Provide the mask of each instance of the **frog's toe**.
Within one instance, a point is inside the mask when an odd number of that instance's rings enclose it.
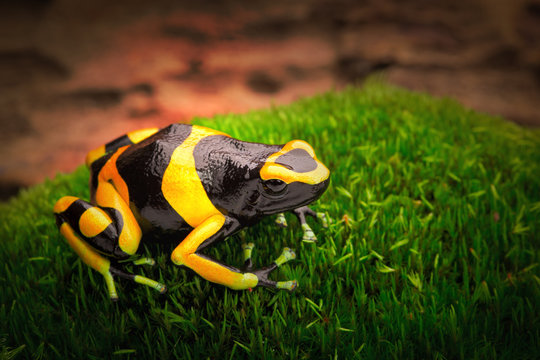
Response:
[[[307,223],[303,223],[305,224],[302,224],[303,234],[302,241],[312,243],[317,241],[317,238],[315,234],[311,228]]]
[[[166,293],[167,291],[167,287],[163,284],[151,279],[139,275],[135,275],[133,280],[138,283],[141,284],[148,286],[156,290],[162,294]]]
[[[297,280],[290,280],[288,281],[278,281],[276,284],[276,288],[290,291],[294,291],[297,288],[298,284]]]
[[[287,262],[296,258],[296,254],[295,254],[294,250],[291,249],[287,247],[285,247],[282,252],[282,253],[274,262],[278,267]]]
[[[279,213],[275,221],[276,225],[280,226],[278,227],[283,227],[283,228],[287,227],[287,222],[284,213]]]
[[[242,246],[244,256],[244,260],[251,258],[252,252],[255,246],[254,243],[250,242],[251,243],[243,243]]]
[[[246,271],[250,271],[252,269],[253,265],[251,257],[254,246],[254,243],[250,242],[251,243],[243,243],[242,245],[244,261],[244,268]]]
[[[153,258],[145,257],[141,257],[141,258],[134,260],[133,263],[135,265],[148,265],[153,266],[157,263],[156,262]]]
[[[332,219],[326,215],[327,214],[321,212],[317,212],[316,215],[316,217],[321,223],[324,228],[328,228],[330,222],[331,224],[332,220]]]
[[[111,301],[115,302],[119,300],[116,290],[113,277],[110,271],[108,271],[103,274],[105,279],[105,280],[108,290]]]

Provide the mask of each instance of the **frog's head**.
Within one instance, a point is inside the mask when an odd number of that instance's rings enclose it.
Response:
[[[330,179],[330,173],[327,167],[318,160],[312,147],[306,142],[299,140],[293,140],[284,145],[279,151],[272,154],[267,158],[259,172],[260,177],[258,185],[259,199],[258,209],[266,214],[271,214],[294,209],[308,204],[319,198],[328,187]]]

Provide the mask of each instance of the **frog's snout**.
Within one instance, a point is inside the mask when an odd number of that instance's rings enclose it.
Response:
[[[328,170],[328,174],[326,178],[326,179],[317,184],[313,185],[312,186],[312,190],[313,194],[315,194],[317,198],[321,196],[327,189],[330,183],[330,173]]]

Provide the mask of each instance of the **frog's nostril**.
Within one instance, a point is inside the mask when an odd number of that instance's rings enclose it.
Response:
[[[322,183],[323,185],[322,191],[325,191],[328,187],[330,183],[330,176]]]
[[[324,193],[328,187],[330,182],[330,177],[327,178],[327,179],[313,186],[313,193],[318,195],[322,195],[322,193]]]

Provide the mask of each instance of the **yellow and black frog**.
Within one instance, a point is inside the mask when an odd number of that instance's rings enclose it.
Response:
[[[282,212],[294,211],[304,228],[304,241],[312,241],[316,239],[305,219],[306,214],[320,218],[325,226],[326,218],[320,213],[316,213],[306,206],[321,196],[328,186],[330,172],[317,158],[311,146],[304,141],[294,140],[282,145],[268,145],[237,140],[221,132],[204,127],[181,124],[173,124],[160,130],[156,128],[131,132],[90,152],[85,160],[91,171],[90,186],[91,202],[70,196],[63,197],[53,206],[60,232],[83,261],[104,276],[111,299],[118,299],[113,277],[126,278],[154,288],[162,293],[166,291],[165,285],[142,276],[129,274],[119,269],[116,260],[128,259],[136,253],[144,233],[173,240],[176,246],[170,255],[174,264],[187,266],[209,281],[225,285],[233,289],[246,289],[262,286],[292,290],[297,286],[296,280],[274,282],[268,278],[269,273],[287,261],[295,258],[294,252],[288,248],[269,266],[254,271],[251,261],[252,243],[243,245],[245,264],[244,271],[221,263],[203,254],[204,249],[271,214],[279,214],[277,223],[286,226]],[[134,264],[155,264],[151,258],[138,258]]]

